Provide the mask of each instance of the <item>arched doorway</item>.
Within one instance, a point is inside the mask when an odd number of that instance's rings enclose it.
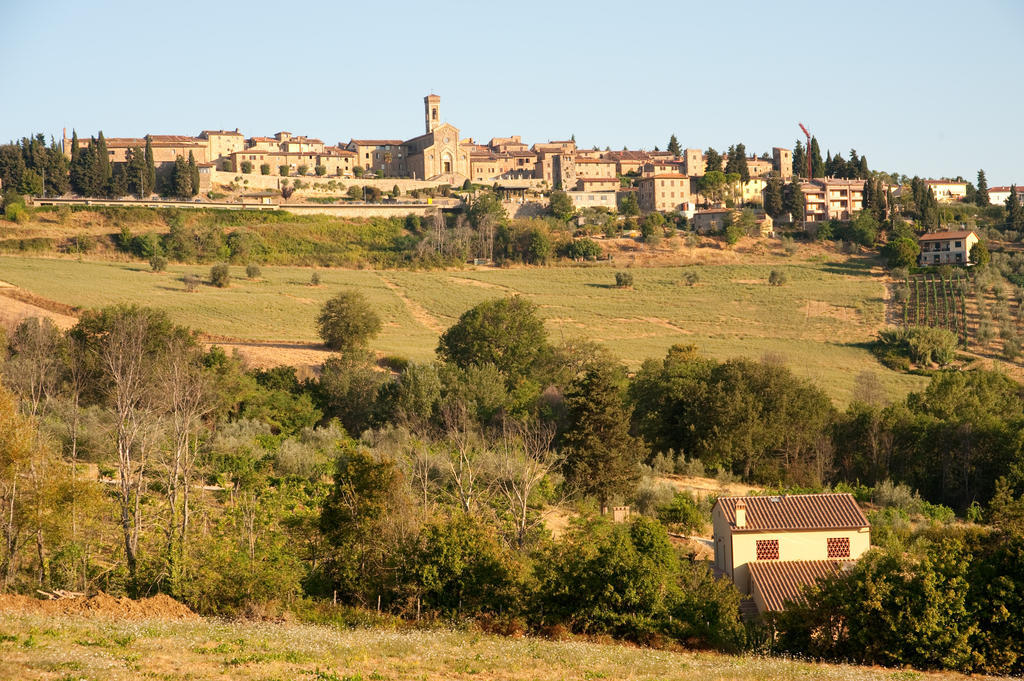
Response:
[[[451,174],[453,171],[453,157],[449,152],[445,152],[442,156],[442,173],[447,174]]]

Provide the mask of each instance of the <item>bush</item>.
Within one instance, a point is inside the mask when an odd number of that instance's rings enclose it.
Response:
[[[260,165],[260,171],[262,175],[270,175],[271,168],[270,164],[265,163]]]
[[[323,307],[317,321],[319,333],[326,346],[333,350],[342,351],[364,346],[381,328],[381,319],[363,295],[357,291],[344,291],[327,301]]]
[[[149,263],[153,272],[161,272],[165,271],[168,263],[167,258],[161,255],[155,255],[150,258]]]
[[[784,271],[778,270],[771,270],[768,281],[771,286],[781,286],[787,283],[788,277]]]
[[[253,165],[251,161],[241,161],[241,172],[244,174],[248,174],[252,173]]]
[[[615,275],[616,287],[621,288],[632,288],[634,281],[633,274],[626,272],[616,272]]]
[[[564,252],[567,258],[575,259],[594,260],[600,258],[603,254],[603,250],[600,244],[593,240],[588,238],[583,238],[568,242]]]
[[[246,274],[247,278],[251,279],[255,279],[261,277],[261,270],[259,266],[255,264],[251,263],[246,266]]]
[[[326,166],[320,165],[315,166],[315,175],[322,177],[326,175],[327,170]]]
[[[28,220],[28,212],[24,205],[17,203],[9,203],[5,208],[5,218],[10,221],[21,224]]]
[[[290,165],[279,165],[279,174],[284,177],[289,176],[290,172]]]
[[[688,493],[677,493],[670,503],[658,509],[658,518],[669,530],[686,534],[700,534],[703,530],[705,523],[705,518],[698,508],[695,499]]]
[[[230,282],[230,274],[228,265],[223,263],[212,266],[210,272],[210,281],[211,285],[221,288],[227,287]]]
[[[683,283],[688,286],[693,286],[698,283],[700,278],[698,272],[693,270],[685,271],[682,278]]]
[[[362,200],[364,192],[362,186],[354,185],[349,188],[347,192],[347,196],[351,199],[356,200]]]
[[[320,286],[320,278],[318,272],[314,270],[311,275],[310,282],[310,286]]]
[[[304,164],[297,167],[297,174],[301,176],[308,175],[309,166]]]
[[[185,288],[187,292],[193,292],[197,290],[200,283],[200,279],[196,275],[192,274],[188,274],[183,277],[183,281]]]

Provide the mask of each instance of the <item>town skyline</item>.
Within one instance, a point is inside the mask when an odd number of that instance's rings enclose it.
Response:
[[[398,2],[388,16],[392,43],[355,29],[386,18],[379,9],[315,7],[297,20],[319,29],[304,31],[287,47],[232,39],[254,29],[244,17],[272,17],[270,6],[258,5],[243,14],[241,4],[190,5],[156,25],[116,1],[89,12],[62,3],[43,9],[12,7],[13,20],[0,27],[0,56],[11,73],[24,73],[22,104],[0,118],[0,140],[42,132],[59,140],[63,128],[87,135],[195,134],[202,129],[225,128],[263,136],[283,129],[336,142],[357,138],[407,138],[419,133],[420,122],[412,104],[429,91],[445,97],[445,118],[476,141],[515,134],[532,143],[575,137],[580,148],[664,148],[673,133],[683,146],[720,149],[742,141],[751,152],[762,153],[802,138],[797,122],[806,123],[825,151],[866,154],[873,169],[937,178],[962,176],[968,181],[982,167],[994,186],[1018,181],[1024,136],[1010,134],[1023,95],[1006,85],[1023,62],[1011,30],[1024,19],[1024,9],[1009,2],[981,2],[965,13],[951,4],[935,3],[924,18],[913,8],[867,3],[853,18],[832,10],[792,6],[773,9],[742,3],[730,10],[652,4],[615,19],[613,35],[596,17],[610,17],[611,6],[596,3],[585,13],[566,5],[548,8],[526,2],[514,16],[453,2],[431,11]],[[127,59],[97,59],[81,50],[74,36],[115,28]],[[33,73],[58,73],[67,62],[77,66],[59,88]],[[817,34],[817,48],[806,49],[793,36],[803,30]],[[673,38],[662,41],[650,26],[680,26]],[[75,79],[75,71],[109,71],[105,79]],[[568,44],[552,42],[551,27],[567,27]],[[439,38],[439,33],[465,36],[455,41]],[[921,30],[905,31],[911,20]],[[152,44],[168,45],[155,53]]]

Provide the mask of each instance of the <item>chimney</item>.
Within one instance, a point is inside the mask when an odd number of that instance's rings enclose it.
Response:
[[[743,499],[739,499],[736,503],[735,512],[735,526],[738,528],[746,528],[746,504]]]

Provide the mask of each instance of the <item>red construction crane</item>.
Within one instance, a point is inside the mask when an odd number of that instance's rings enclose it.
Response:
[[[807,168],[807,172],[806,176],[807,180],[812,180],[812,169],[811,146],[811,134],[803,124],[799,122],[799,126],[806,136],[807,140],[805,153]]]

